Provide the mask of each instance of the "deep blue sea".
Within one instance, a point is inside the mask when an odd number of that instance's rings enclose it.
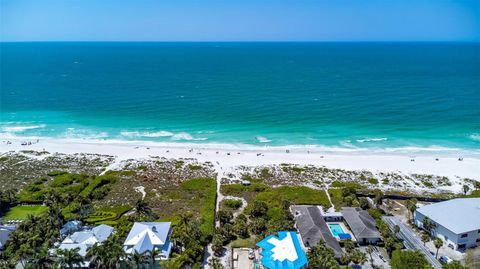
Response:
[[[74,43],[1,43],[0,140],[6,140],[15,137],[34,137],[75,138],[113,140],[141,140],[169,142],[240,144],[277,146],[296,145],[354,149],[359,148],[385,149],[406,148],[445,148],[467,150],[480,150],[480,44],[470,43]]]

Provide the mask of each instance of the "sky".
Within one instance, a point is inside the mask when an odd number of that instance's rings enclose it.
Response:
[[[461,1],[447,0],[127,0],[0,0],[0,41],[7,41],[443,41],[480,42],[480,0],[465,0]]]

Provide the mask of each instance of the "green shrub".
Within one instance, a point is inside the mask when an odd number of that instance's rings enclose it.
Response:
[[[180,187],[184,190],[188,191],[192,191],[196,192],[201,199],[201,205],[199,214],[201,219],[200,229],[202,233],[202,241],[207,241],[213,236],[215,216],[216,192],[216,180],[208,178],[199,178],[197,179],[193,179],[183,182]]]
[[[202,168],[202,166],[200,165],[189,164],[188,167],[190,170],[201,170]]]
[[[369,178],[368,181],[369,183],[375,185],[379,183],[378,179],[371,177],[373,178]]]
[[[225,206],[226,206],[233,209],[239,209],[243,204],[244,203],[240,200],[232,199],[226,199],[228,200],[224,200],[224,202]]]
[[[117,178],[114,174],[104,174],[106,175],[99,176],[97,177],[89,183],[87,187],[86,187],[81,191],[79,195],[82,197],[89,197],[94,189],[100,187],[104,185],[109,184],[116,182]]]
[[[65,185],[70,185],[75,182],[80,182],[88,177],[87,175],[76,174],[66,173],[62,173],[54,177],[53,181],[49,182],[49,187],[55,188],[60,187],[67,186]]]
[[[348,182],[334,181],[331,183],[331,187],[340,188],[349,188],[358,190],[363,189],[363,186],[360,184],[356,182]]]
[[[306,169],[299,167],[292,167],[291,169],[293,172],[300,173],[304,171]]]

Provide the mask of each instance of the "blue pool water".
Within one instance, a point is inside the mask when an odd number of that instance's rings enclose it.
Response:
[[[339,224],[328,224],[329,228],[334,236],[336,237],[340,235],[338,234],[343,234],[345,233],[342,228]]]
[[[31,43],[0,43],[0,140],[15,137],[46,137],[58,139],[94,139],[124,141],[133,140],[179,143],[245,144],[251,146],[302,146],[348,150],[377,150],[390,152],[420,150],[450,152],[458,154],[459,150],[480,154],[480,43],[218,43],[116,43],[35,42]]]

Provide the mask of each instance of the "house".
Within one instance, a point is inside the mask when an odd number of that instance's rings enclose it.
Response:
[[[15,226],[7,225],[0,225],[0,251],[4,248],[9,237],[12,232],[15,231],[16,227]]]
[[[75,232],[64,239],[58,247],[60,249],[72,249],[79,248],[79,254],[84,257],[86,256],[88,249],[96,243],[100,243],[106,240],[113,233],[114,229],[110,226],[102,224],[91,229],[87,229]]]
[[[370,216],[368,212],[359,208],[350,208],[342,208],[341,212],[344,220],[352,232],[356,240],[360,244],[375,244],[382,239],[380,233],[376,227],[376,223],[374,219]]]
[[[297,236],[294,231],[279,231],[278,236],[270,235],[255,245],[261,248],[261,262],[264,267],[270,269],[297,269],[304,268],[307,264],[307,257],[300,244]]]
[[[124,249],[125,253],[130,254],[137,252],[138,253],[144,253],[149,251],[156,250],[160,251],[160,260],[164,260],[168,259],[171,251],[172,243],[170,242],[170,238],[172,231],[170,222],[135,222],[126,239],[124,243]]]
[[[296,226],[301,236],[301,238],[305,247],[312,247],[317,245],[320,240],[323,240],[329,248],[330,247],[334,251],[335,257],[337,259],[341,257],[343,253],[342,249],[339,243],[333,235],[325,220],[320,207],[316,206],[300,205],[296,205],[291,207],[292,213],[296,221]],[[333,218],[338,219],[338,215],[334,216],[330,216],[327,218]]]
[[[441,238],[450,247],[456,250],[464,250],[467,248],[475,247],[480,245],[480,198],[459,198],[420,207],[415,211],[415,223],[418,227],[423,228],[424,219],[427,218],[433,223],[434,228],[430,231],[432,235]]]
[[[77,220],[71,220],[73,221],[68,221],[67,223],[63,225],[60,231],[60,235],[62,236],[66,236],[72,233],[76,232],[80,230],[82,226],[80,225],[82,224],[81,221]]]
[[[334,221],[342,221],[343,219],[343,214],[342,216],[341,212],[323,212],[322,215],[325,221],[329,222]]]

